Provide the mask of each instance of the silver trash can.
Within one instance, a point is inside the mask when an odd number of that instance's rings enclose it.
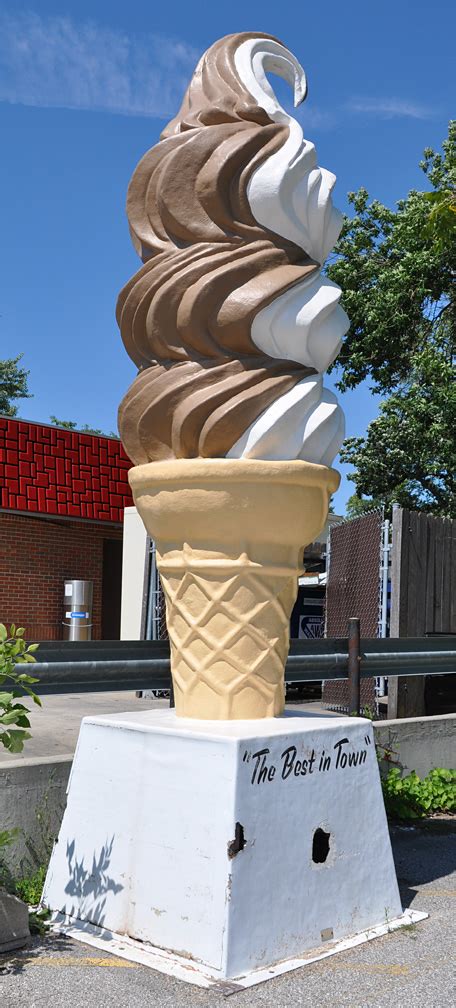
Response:
[[[65,640],[76,641],[92,640],[92,617],[93,581],[73,579],[64,582],[64,597],[65,617],[63,623]]]

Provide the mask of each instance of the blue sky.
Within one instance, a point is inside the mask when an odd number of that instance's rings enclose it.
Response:
[[[306,135],[315,142],[320,163],[338,175],[335,204],[346,210],[346,193],[364,184],[372,195],[391,206],[411,188],[424,188],[418,165],[424,146],[440,147],[454,110],[453,57],[454,23],[453,3],[439,0],[430,5],[420,0],[309,3],[301,2],[175,2],[99,0],[39,0],[22,7],[18,2],[0,3],[0,127],[4,145],[0,161],[3,243],[0,314],[0,356],[7,357],[23,352],[33,398],[19,403],[20,416],[46,422],[50,414],[109,430],[115,429],[117,404],[136,373],[121,344],[113,314],[118,290],[140,265],[130,243],[124,209],[127,183],[138,160],[157,140],[163,125],[176,111],[198,56],[217,38],[234,31],[257,30],[275,34],[296,53],[306,69],[310,95],[298,112]],[[367,385],[340,398],[347,417],[347,435],[362,434],[379,407]],[[353,486],[344,477],[335,506],[341,512]]]

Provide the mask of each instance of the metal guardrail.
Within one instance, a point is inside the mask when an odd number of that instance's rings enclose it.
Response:
[[[297,682],[348,679],[351,685],[350,706],[352,710],[359,710],[359,679],[379,676],[428,675],[456,673],[455,637],[378,639],[358,639],[356,632],[351,639],[351,650],[349,656],[349,638],[325,638],[317,640],[292,640],[284,677],[287,682]],[[39,695],[153,689],[171,689],[169,649],[167,641],[113,641],[67,642],[41,642],[36,663],[29,672],[39,679],[34,689]]]

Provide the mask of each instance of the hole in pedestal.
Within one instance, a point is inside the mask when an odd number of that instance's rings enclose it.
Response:
[[[244,829],[241,823],[236,822],[235,827],[235,838],[228,845],[228,857],[231,859],[235,857],[239,852],[243,850],[246,845],[246,841],[244,833]]]
[[[317,828],[313,836],[312,853],[312,859],[314,863],[320,864],[326,862],[330,848],[330,833],[325,832],[322,828]]]

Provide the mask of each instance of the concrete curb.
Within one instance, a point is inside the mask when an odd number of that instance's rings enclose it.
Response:
[[[0,821],[2,830],[20,830],[17,839],[2,850],[1,857],[3,868],[17,876],[31,874],[39,865],[47,862],[54,840],[58,833],[66,801],[66,791],[73,758],[73,753],[64,756],[35,759],[12,760],[0,764]]]
[[[455,764],[456,713],[425,717],[389,720],[374,722],[374,730],[376,745],[387,752],[392,752],[391,759],[383,760],[382,770],[394,765],[399,766],[405,776],[414,769],[420,777],[426,776],[429,771],[438,767],[453,769]]]

